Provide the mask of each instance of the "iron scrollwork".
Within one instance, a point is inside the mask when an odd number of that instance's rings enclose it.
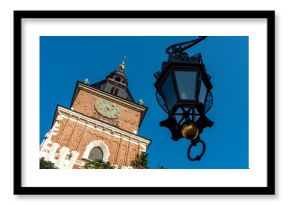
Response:
[[[158,92],[156,91],[155,95],[158,103],[161,108],[167,113],[168,113],[168,110],[164,101]]]
[[[205,102],[205,113],[206,113],[211,109],[213,102],[213,95],[211,91],[210,90],[207,94]]]

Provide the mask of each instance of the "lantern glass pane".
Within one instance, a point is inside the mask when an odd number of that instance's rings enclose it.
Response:
[[[165,99],[165,102],[169,109],[171,109],[176,102],[177,96],[176,98],[176,93],[174,87],[173,80],[170,74],[169,76],[168,74],[167,78],[161,87],[161,91]]]
[[[203,82],[202,80],[201,82],[200,89],[199,98],[199,102],[204,104],[205,102],[206,95],[207,93],[207,89],[204,83]]]
[[[196,71],[175,71],[176,80],[179,94],[181,100],[195,100],[196,92],[197,73]]]

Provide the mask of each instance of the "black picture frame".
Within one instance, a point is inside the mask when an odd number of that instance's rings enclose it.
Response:
[[[40,194],[45,195],[51,194],[58,195],[107,195],[111,194],[118,195],[122,194],[133,195],[203,195],[207,194],[216,195],[222,194],[231,195],[271,195],[275,194],[275,104],[275,11],[14,11],[14,195],[36,195]],[[24,187],[22,183],[22,167],[23,163],[22,156],[22,131],[23,127],[22,118],[22,77],[23,73],[22,66],[22,22],[23,19],[34,19],[32,18],[43,19],[70,18],[134,18],[138,19],[155,18],[184,18],[225,19],[265,19],[267,22],[267,186],[263,187]]]

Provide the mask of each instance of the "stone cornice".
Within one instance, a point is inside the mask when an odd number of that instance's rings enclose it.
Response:
[[[110,133],[116,136],[129,139],[130,140],[135,140],[142,143],[146,145],[146,149],[147,148],[151,142],[151,140],[145,138],[126,131],[101,121],[91,118],[80,113],[66,108],[59,105],[58,105],[56,109],[55,121],[58,115],[61,115],[67,117],[71,119],[78,120],[78,121],[91,126],[97,129],[101,129]]]

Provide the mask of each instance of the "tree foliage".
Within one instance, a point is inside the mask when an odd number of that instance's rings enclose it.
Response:
[[[164,166],[160,165],[158,165],[156,169],[166,169]]]
[[[45,158],[41,158],[40,161],[40,169],[55,169],[57,168],[53,165],[55,164],[50,161],[47,161],[43,159]]]
[[[143,152],[142,154],[141,152],[141,154],[137,156],[137,159],[132,161],[131,164],[131,166],[135,169],[148,169],[148,154]]]
[[[113,167],[109,162],[105,162],[101,160],[97,160],[95,161],[91,162],[93,161],[86,162],[85,167],[85,169],[114,169],[114,165]]]

